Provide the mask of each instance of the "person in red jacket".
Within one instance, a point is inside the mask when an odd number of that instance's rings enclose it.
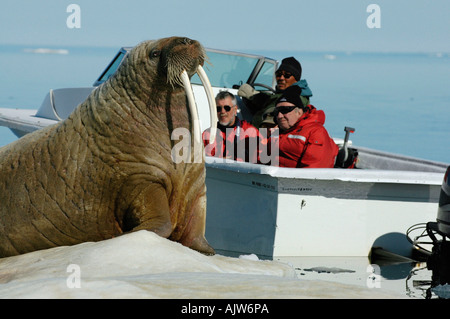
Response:
[[[209,143],[210,129],[205,130],[202,135],[205,148],[205,155],[231,159],[238,161],[242,161],[254,163],[258,162],[259,145],[261,138],[259,131],[251,124],[244,120],[240,120],[237,116],[237,105],[235,96],[231,93],[227,91],[222,91],[217,94],[216,99],[218,121],[217,126],[216,138],[213,143]]]
[[[333,168],[339,148],[330,136],[324,126],[325,118],[325,114],[322,110],[318,110],[312,105],[304,106],[299,96],[298,88],[295,85],[286,89],[280,99],[278,100],[273,114],[279,128],[279,136],[270,137],[276,139],[273,147],[278,147],[278,166],[283,167],[312,168]]]

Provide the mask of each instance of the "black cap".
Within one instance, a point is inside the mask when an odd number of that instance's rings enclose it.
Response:
[[[293,104],[297,107],[303,109],[304,109],[304,106],[302,101],[300,97],[302,90],[299,86],[295,85],[293,85],[284,90],[282,96],[278,99],[276,104],[280,103],[281,102],[288,102]]]
[[[289,57],[284,59],[283,59],[281,64],[277,71],[285,71],[289,72],[294,76],[297,81],[299,81],[301,77],[302,69],[301,64],[293,57]]]

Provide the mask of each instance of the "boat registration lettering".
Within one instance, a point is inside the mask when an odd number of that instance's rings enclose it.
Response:
[[[255,186],[260,187],[266,189],[275,191],[276,190],[275,186],[270,184],[258,182],[259,181],[252,181],[252,186]]]
[[[312,191],[312,188],[310,187],[282,187],[282,189],[280,190],[287,192],[308,192]]]

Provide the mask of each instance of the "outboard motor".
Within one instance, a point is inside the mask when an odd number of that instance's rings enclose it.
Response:
[[[439,200],[439,205],[437,219],[437,227],[439,232],[444,235],[450,238],[450,166],[449,166],[444,177]]]
[[[446,171],[442,185],[440,194],[437,218],[436,222],[428,222],[426,226],[426,230],[433,243],[433,247],[432,252],[427,261],[427,268],[432,271],[432,287],[440,285],[450,284],[450,205],[450,165]],[[437,239],[435,234],[439,234],[443,238],[440,240]]]

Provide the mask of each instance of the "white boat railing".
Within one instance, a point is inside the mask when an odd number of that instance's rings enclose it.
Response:
[[[212,157],[206,157],[206,167],[238,172],[243,173],[263,174],[278,178],[304,179],[317,180],[337,180],[350,182],[395,183],[415,184],[440,185],[446,168],[446,164],[442,164],[442,172],[411,171],[405,170],[364,169],[318,168],[308,169],[287,168],[232,161],[228,159],[224,159]]]

